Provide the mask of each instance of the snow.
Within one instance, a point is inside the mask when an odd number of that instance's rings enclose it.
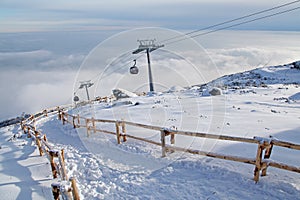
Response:
[[[300,84],[299,75],[299,69],[294,68],[292,63],[287,65],[284,65],[264,67],[249,71],[230,75],[219,78],[209,83],[208,83],[206,87],[223,87],[243,88],[251,86],[255,87],[259,86],[264,87],[267,85],[278,84]]]
[[[132,97],[137,97],[137,95],[133,93],[123,89],[117,88],[119,89],[115,89],[112,91],[114,96],[115,96],[116,100],[117,99]]]
[[[167,91],[170,92],[177,92],[182,91],[185,89],[180,86],[173,86]]]
[[[299,101],[300,99],[300,92],[299,92],[295,94],[293,94],[293,95],[288,98],[295,101]]]
[[[1,196],[0,199],[51,199],[52,195],[51,188],[52,178],[50,166],[47,157],[38,157],[39,153],[34,144],[31,140],[27,139],[25,135],[19,134],[18,127],[16,126],[8,126],[0,129],[1,147],[0,152],[0,192]],[[12,137],[16,134],[15,138]]]
[[[101,133],[92,134],[87,137],[85,128],[73,129],[72,125],[63,125],[55,116],[38,120],[37,128],[47,135],[49,142],[55,145],[57,149],[64,149],[67,169],[69,177],[74,176],[77,181],[79,191],[82,199],[294,199],[300,199],[300,174],[269,167],[266,177],[261,177],[257,185],[253,180],[253,174],[254,166],[246,164],[216,159],[179,152],[168,152],[165,158],[161,158],[161,147],[138,141],[129,138],[127,142],[118,145],[115,136]],[[299,84],[300,76],[300,71],[289,65],[262,68],[251,71],[223,77],[203,86],[196,86],[186,89],[174,90],[149,96],[140,96],[123,99],[113,102],[101,102],[70,109],[68,113],[93,118],[122,120],[158,126],[168,129],[173,129],[250,138],[256,138],[261,141],[269,141],[270,138],[300,144],[299,124],[300,120]],[[38,152],[34,144],[25,135],[19,134],[18,126],[8,126],[0,129],[1,133],[0,166],[0,193],[5,195],[5,199],[52,199],[51,183],[58,181],[52,179],[50,167],[47,158],[38,156]],[[258,144],[251,144],[183,136],[176,135],[175,146],[255,159]],[[295,166],[300,166],[299,151],[274,146],[270,159]],[[130,126],[126,126],[128,134],[160,142],[160,132]],[[201,94],[206,90],[215,87],[222,88],[222,95],[216,96],[206,96]],[[97,124],[97,128],[114,131],[115,124]],[[16,138],[8,141],[15,134]],[[168,137],[167,144],[171,145]],[[139,102],[134,104],[127,102]]]
[[[273,139],[273,138],[271,135],[270,138],[255,137],[253,138],[258,141],[259,141],[260,145],[261,144],[267,143],[270,144]]]

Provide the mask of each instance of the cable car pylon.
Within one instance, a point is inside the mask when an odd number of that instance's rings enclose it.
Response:
[[[154,91],[153,79],[151,67],[150,56],[150,52],[154,51],[155,50],[164,46],[165,45],[156,45],[155,43],[155,39],[150,39],[152,40],[138,40],[139,44],[140,43],[138,48],[134,51],[131,53],[136,54],[137,54],[141,52],[145,51],[147,55],[148,69],[149,85],[150,93],[153,93]],[[134,64],[133,68],[135,66]]]

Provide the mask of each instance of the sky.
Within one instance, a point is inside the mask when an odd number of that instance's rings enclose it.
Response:
[[[162,1],[156,0],[148,1],[134,0],[122,1],[116,0],[106,1],[88,0],[84,1],[74,0],[56,0],[52,1],[46,0],[41,1],[35,0],[28,0],[24,1],[18,0],[1,0],[0,5],[0,32],[22,32],[45,31],[61,31],[104,30],[125,30],[133,28],[150,26],[168,28],[179,30],[196,29],[209,25],[231,19],[286,3],[292,1],[282,0],[255,0],[251,1],[233,0],[190,0],[186,1],[180,0],[168,0]],[[299,10],[292,13],[275,17],[271,20],[267,20],[253,24],[243,25],[237,29],[265,30],[300,30],[299,24],[300,14]],[[287,7],[285,9],[299,7],[299,3]]]
[[[79,81],[93,79],[95,86],[90,89],[92,96],[109,95],[112,88],[119,87],[133,91],[148,91],[146,57],[142,56],[137,63],[140,70],[139,76],[132,76],[127,73],[129,67],[133,65],[131,51],[138,47],[137,39],[150,39],[155,38],[159,41],[191,31],[289,2],[280,0],[268,1],[217,0],[189,1],[170,0],[162,1],[155,0],[149,1],[132,0],[126,1],[111,1],[107,2],[93,0],[81,1],[73,0],[45,1],[29,0],[25,1],[13,0],[0,0],[0,95],[0,120],[20,115],[22,112],[33,113],[45,108],[62,104],[71,103],[75,91],[81,100],[86,98],[84,91],[77,90]],[[283,64],[299,60],[300,44],[300,9],[290,13],[236,27],[229,30],[214,33],[166,46],[162,49],[151,54],[154,76],[158,88],[165,90],[174,85],[186,86],[206,82],[223,75],[247,70],[266,65],[272,65]],[[286,7],[286,9],[297,7],[300,3]]]

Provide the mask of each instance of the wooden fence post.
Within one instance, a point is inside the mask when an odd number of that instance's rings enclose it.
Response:
[[[61,176],[62,180],[68,180],[67,173],[66,171],[64,159],[63,159],[61,154],[59,152],[58,157],[58,158],[61,168],[61,172],[62,178]]]
[[[44,111],[43,109],[43,113],[45,117],[48,117],[48,113],[46,108]]]
[[[27,125],[27,138],[31,138],[30,129],[29,125],[28,127]]]
[[[126,134],[126,130],[125,123],[126,122],[122,121],[122,130],[123,142],[126,142],[127,141]]]
[[[115,123],[116,129],[117,143],[120,144],[121,144],[120,137],[120,131],[119,122],[118,121]]]
[[[268,164],[267,162],[262,162],[261,169],[261,176],[266,176]]]
[[[59,200],[60,191],[60,187],[58,183],[52,183],[51,185],[52,189],[52,193],[53,193],[54,200]]]
[[[37,123],[36,122],[35,116],[33,114],[32,116],[33,124]]]
[[[72,116],[72,121],[73,127],[75,130],[76,126],[75,121],[75,116]]]
[[[47,142],[47,138],[45,133],[43,136],[43,140],[46,142]]]
[[[90,134],[89,133],[90,128],[89,125],[89,119],[85,119],[87,132],[87,136],[88,138]]]
[[[166,145],[165,141],[165,138],[166,134],[165,130],[161,130],[161,139],[162,153],[162,157],[166,157],[166,150],[165,143]]]
[[[264,154],[264,159],[269,159],[271,155],[273,147],[273,144],[271,140],[270,144],[266,147],[265,156]]]
[[[77,123],[79,127],[80,125],[80,117],[78,113],[77,118]]]
[[[255,165],[254,176],[254,181],[257,183],[259,181],[259,177],[262,166],[262,157],[264,146],[263,144],[258,144],[258,147],[257,152]]]
[[[175,144],[175,133],[171,132],[170,135],[170,142],[171,144]]]
[[[58,115],[58,120],[61,120],[61,111],[59,107],[57,107]]]
[[[23,119],[22,121],[21,119],[20,124],[21,130],[24,131]]]
[[[73,199],[76,200],[80,200],[79,193],[76,182],[76,179],[73,177],[70,178],[72,190]]]
[[[30,115],[32,116],[32,120],[34,121],[32,121],[33,131],[36,131],[36,121],[34,115]]]
[[[23,124],[23,121],[21,125],[22,130],[24,133],[25,135],[26,133],[26,126],[27,125]]]
[[[65,125],[65,118],[64,117],[65,113],[62,111],[61,113],[61,117],[63,125]]]
[[[23,129],[24,134],[27,134],[26,129],[26,125],[23,125],[22,131]]]
[[[56,165],[54,161],[54,157],[57,157],[57,152],[55,151],[49,150],[50,163],[53,177],[54,179],[57,178],[57,170]]]
[[[59,197],[61,194],[62,198],[62,199],[67,200],[71,200],[72,198],[71,194],[70,196],[71,188],[66,188],[62,186],[64,186],[62,182],[59,183],[53,183],[51,184],[53,196],[54,198],[54,200],[58,200],[60,199]]]
[[[268,159],[270,158],[273,147],[273,145],[272,140],[266,148],[265,151],[264,159]],[[267,163],[263,163],[263,167],[261,176],[265,176],[267,175],[267,171],[268,165]]]
[[[61,149],[61,154],[63,162],[65,162],[65,160],[64,149]]]
[[[96,127],[94,118],[93,117],[91,118],[92,124],[92,128],[93,126],[94,135],[96,132]]]
[[[35,134],[36,144],[38,147],[40,156],[43,156],[43,151],[41,143],[41,139],[40,135],[38,131],[35,131]]]

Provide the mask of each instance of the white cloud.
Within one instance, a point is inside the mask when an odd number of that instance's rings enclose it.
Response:
[[[1,70],[0,79],[0,93],[2,97],[0,101],[1,110],[0,119],[3,119],[19,115],[23,112],[30,113],[34,113],[39,111],[50,106],[56,106],[62,104],[70,103],[72,95],[75,73],[74,71],[52,71],[44,72],[32,70],[22,70]]]
[[[95,50],[90,54],[98,59],[86,63],[86,67],[82,67],[81,71],[76,75],[78,68],[91,46],[96,46],[98,42],[98,34],[90,33],[77,36],[70,34],[55,35],[54,40],[43,42],[50,35],[46,34],[44,38],[36,34],[14,35],[0,35],[0,40],[2,44],[0,48],[0,92],[1,96],[0,101],[0,120],[17,115],[24,111],[32,113],[48,107],[71,102],[74,88],[78,88],[79,81],[92,79],[96,81],[102,73],[101,79],[90,90],[91,96],[107,95],[111,93],[111,89],[118,87],[131,90],[148,91],[148,83],[146,55],[142,53],[138,63],[140,74],[135,76],[129,74],[128,69],[133,63],[133,57],[122,57],[121,62],[116,62],[111,66],[107,65],[115,58],[126,53],[132,56],[130,49],[137,48],[136,38],[140,35],[135,30],[133,35],[128,32],[112,37],[101,45],[99,51]],[[175,44],[156,51],[151,54],[154,79],[158,88],[166,89],[174,85],[184,86],[206,82],[222,75],[251,69],[266,64],[273,65],[289,63],[300,59],[300,37],[298,33],[268,32],[243,32],[227,31],[199,39],[203,48],[191,41]],[[164,35],[160,39],[167,37],[171,31],[152,32],[158,36]],[[149,28],[139,33],[148,38],[152,35]],[[81,99],[85,99],[85,91],[81,90],[77,92]],[[84,40],[93,36],[93,40]],[[44,48],[37,48],[41,43]],[[107,72],[101,73],[108,66]],[[88,49],[84,44],[89,42]],[[26,35],[26,39],[18,40]],[[11,43],[14,48],[8,48]]]
[[[45,50],[35,50],[37,51],[19,52],[7,52],[1,53],[0,51],[0,67],[3,68],[11,68],[16,69],[14,68],[25,69],[31,69],[50,70],[60,68],[66,69],[71,68],[77,68],[80,64],[84,58],[84,55],[57,55],[49,51]]]
[[[218,67],[219,70],[222,75],[233,73],[240,71],[243,71],[259,67],[273,65],[286,64],[300,59],[299,53],[298,53],[300,49],[296,50],[288,49],[289,48],[281,49],[282,48],[274,49],[266,47],[256,48],[250,48],[244,47],[246,48],[219,49],[210,50],[210,55]]]

